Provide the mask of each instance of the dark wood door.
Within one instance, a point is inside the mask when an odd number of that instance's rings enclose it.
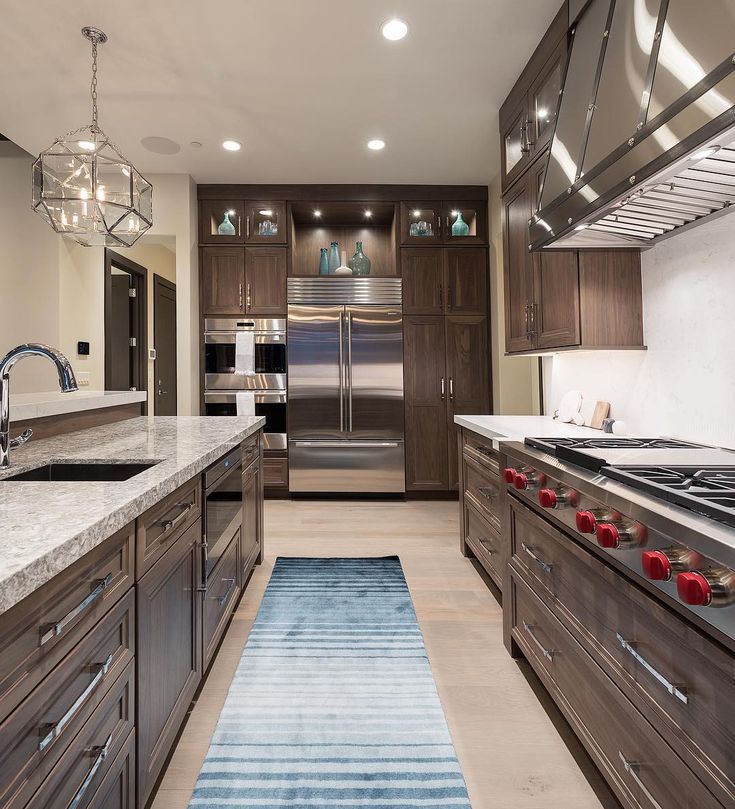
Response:
[[[260,461],[258,460],[244,471],[242,481],[243,507],[243,515],[241,535],[241,586],[245,586],[247,578],[260,551],[259,530],[259,498],[261,487],[261,468]]]
[[[245,313],[245,250],[241,247],[202,247],[201,252],[201,264],[200,285],[201,307],[203,315],[236,315]]]
[[[110,297],[109,312],[110,316],[107,326],[107,350],[111,352],[109,365],[110,373],[105,381],[106,390],[123,391],[132,389],[135,385],[133,378],[130,339],[132,335],[131,328],[131,317],[130,276],[125,273],[112,275],[110,279]]]
[[[445,329],[443,316],[406,316],[404,320],[405,433],[406,469],[406,488],[410,491],[433,490],[446,490],[449,484],[448,469],[447,411],[446,407],[447,385],[445,362]]]
[[[176,285],[154,273],[153,281],[154,287],[154,345],[155,349],[154,374],[154,387],[155,393],[154,414],[158,416],[177,416],[176,315]]]
[[[527,132],[527,140],[531,159],[546,149],[551,139],[555,127],[567,55],[567,40],[565,36],[559,43],[555,51],[531,86],[528,98],[528,110],[529,120]]]
[[[527,144],[527,133],[529,124],[528,105],[528,99],[525,94],[513,108],[508,111],[500,120],[502,189],[507,189],[514,180],[521,175],[528,165],[530,148]]]
[[[201,611],[201,521],[196,521],[137,583],[137,630],[138,646],[136,659],[138,680],[136,725],[138,737],[137,773],[138,806],[144,806],[154,786],[178,733],[201,678],[202,652]]]
[[[287,248],[254,247],[245,249],[245,276],[246,280],[245,303],[245,313],[256,315],[274,316],[287,314]]]
[[[506,351],[510,353],[528,350],[534,347],[531,334],[530,311],[534,298],[534,271],[532,258],[528,244],[529,236],[528,221],[530,216],[532,201],[529,185],[532,173],[527,173],[504,198],[504,258],[505,280],[505,317]]]
[[[487,230],[488,220],[487,207],[484,202],[455,202],[444,202],[442,229],[444,242],[448,244],[459,245],[487,244]]]
[[[222,245],[231,244],[241,244],[245,241],[246,231],[245,224],[246,220],[243,201],[237,200],[205,200],[200,200],[199,218],[200,242],[204,244]]]
[[[478,316],[450,316],[445,318],[447,394],[449,489],[458,488],[459,477],[456,426],[454,422],[454,415],[489,413],[490,406],[489,376],[488,372],[490,352],[488,343],[486,318]]]
[[[445,253],[445,309],[448,314],[484,315],[487,311],[487,277],[488,273],[487,252],[484,248],[446,248]]]
[[[401,269],[403,292],[403,311],[405,315],[418,314],[442,314],[444,310],[444,273],[443,269],[444,251],[440,248],[402,248],[401,253]]]
[[[246,204],[246,241],[250,244],[287,244],[287,237],[286,204],[270,202],[251,202]]]

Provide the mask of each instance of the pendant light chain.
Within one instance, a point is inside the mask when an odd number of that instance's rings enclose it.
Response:
[[[91,129],[95,132],[99,132],[98,121],[98,116],[97,101],[98,97],[97,90],[97,42],[92,40],[92,72],[91,89],[92,111],[92,124]]]

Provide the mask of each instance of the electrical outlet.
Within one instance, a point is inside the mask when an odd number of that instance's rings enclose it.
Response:
[[[88,387],[90,384],[90,372],[86,371],[75,372],[75,376],[79,387]]]

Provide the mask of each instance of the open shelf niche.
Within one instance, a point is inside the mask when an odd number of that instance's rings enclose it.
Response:
[[[293,202],[290,209],[291,249],[290,276],[314,277],[318,275],[320,248],[325,247],[329,249],[331,242],[338,241],[340,253],[346,251],[348,260],[354,254],[356,241],[362,241],[364,254],[371,260],[371,276],[399,276],[397,256],[397,206],[393,203],[333,202],[315,203]]]

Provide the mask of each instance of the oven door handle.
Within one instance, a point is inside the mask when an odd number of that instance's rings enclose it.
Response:
[[[399,442],[363,442],[351,440],[339,441],[297,441],[292,442],[294,446],[299,447],[341,448],[347,449],[354,448],[398,448]]]

